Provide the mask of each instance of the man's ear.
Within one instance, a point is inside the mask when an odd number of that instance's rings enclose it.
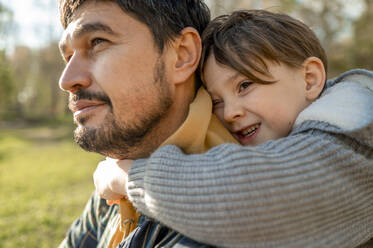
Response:
[[[316,57],[308,57],[303,63],[305,82],[306,91],[306,96],[307,100],[312,101],[319,97],[320,94],[324,86],[326,79],[326,74],[323,62],[318,58]]]
[[[176,84],[185,82],[197,69],[201,54],[202,47],[201,40],[199,33],[193,28],[187,27],[182,30],[180,34],[175,40],[172,45],[174,53],[172,67],[172,73],[171,77],[172,81]]]

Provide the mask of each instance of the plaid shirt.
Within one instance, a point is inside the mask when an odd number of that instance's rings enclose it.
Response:
[[[120,217],[118,210],[118,205],[114,205],[110,206],[106,204],[106,200],[100,198],[94,193],[89,200],[83,213],[71,226],[64,241],[60,244],[59,248],[91,248],[95,247],[100,248],[107,248],[115,229]],[[207,248],[212,246],[201,244],[186,237],[177,232],[172,230],[156,221],[145,216],[140,216],[138,224],[133,232],[119,244],[118,248],[138,248],[142,247],[147,248],[155,247],[160,248],[166,247],[171,248],[185,248],[190,247]]]
[[[188,115],[182,126],[170,137],[162,144],[173,144],[178,146],[187,153],[200,153],[205,151],[214,146],[229,142],[233,143],[237,142],[212,113],[211,109],[212,107],[211,99],[206,90],[201,87],[198,92],[193,102],[190,106]],[[118,227],[120,220],[119,207],[116,205],[108,206],[105,201],[94,194],[89,201],[81,217],[73,223],[65,239],[59,247],[61,248],[70,247],[87,247],[107,248]],[[194,241],[170,229],[156,221],[145,216],[141,216],[135,229],[117,246],[121,248],[138,248],[142,247],[147,248],[155,247],[160,248],[164,247],[175,248],[200,247],[212,247]],[[198,130],[198,135],[195,135],[195,130]]]

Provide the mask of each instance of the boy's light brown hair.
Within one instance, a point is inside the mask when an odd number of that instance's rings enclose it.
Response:
[[[285,64],[293,68],[300,68],[305,60],[310,57],[318,57],[323,63],[326,72],[327,70],[327,56],[318,39],[312,30],[302,22],[284,14],[275,13],[264,10],[241,10],[233,12],[231,15],[223,15],[216,18],[211,22],[205,30],[202,36],[203,44],[202,56],[200,64],[200,71],[202,72],[207,59],[211,53],[214,55],[217,62],[230,67],[258,83],[269,83],[274,82],[263,80],[256,76],[258,73],[264,75],[269,75],[268,66],[264,60]]]

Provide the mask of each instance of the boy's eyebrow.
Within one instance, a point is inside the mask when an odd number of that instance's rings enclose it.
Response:
[[[236,71],[232,74],[232,75],[227,78],[228,83],[229,81],[233,81],[242,76],[242,74],[240,72]]]
[[[229,78],[224,79],[227,84],[228,82],[228,84],[232,82],[232,81],[236,81],[239,78],[243,76],[240,72],[236,71],[233,74],[228,77]],[[210,95],[214,95],[213,94],[210,90],[209,88],[205,87],[207,91]]]
[[[99,32],[105,32],[111,35],[117,35],[117,33],[113,31],[111,27],[107,25],[100,22],[95,22],[97,23],[87,23],[80,26],[72,33],[72,39],[78,39],[85,35],[89,33],[101,31]],[[60,50],[63,54],[66,50],[66,46],[65,42],[61,42],[59,46],[60,48]]]

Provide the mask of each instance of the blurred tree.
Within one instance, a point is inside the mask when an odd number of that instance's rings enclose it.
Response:
[[[230,12],[235,9],[252,8],[263,8],[272,11],[278,11],[283,12],[300,19],[312,28],[317,34],[327,51],[329,49],[329,45],[332,45],[339,36],[345,29],[346,25],[349,21],[349,17],[345,14],[344,5],[345,5],[344,0],[329,0],[327,1],[321,0],[254,0],[250,1],[244,0],[210,0],[210,6],[213,14],[217,15]]]
[[[6,115],[10,113],[12,103],[14,102],[13,95],[14,97],[13,79],[11,74],[9,65],[5,55],[5,52],[0,50],[0,119],[4,118],[4,115]]]
[[[58,47],[58,43],[55,41],[49,44],[49,45],[38,50],[35,58],[37,65],[37,72],[35,85],[38,89],[38,93],[33,104],[35,106],[39,105],[40,108],[44,110],[41,114],[48,115],[48,117],[55,118],[63,114],[66,106],[66,95],[59,88],[58,83],[59,77],[64,67],[64,64],[59,51]]]
[[[229,13],[235,10],[241,9],[258,8],[264,8],[276,6],[278,5],[276,0],[253,0],[249,1],[245,0],[209,0],[208,3],[210,7],[211,11],[213,17],[223,14]]]
[[[373,18],[373,0],[365,0],[365,7],[364,11],[361,16],[354,24],[354,43],[351,48],[352,51],[353,63],[356,67],[359,67],[368,69],[373,70],[373,32],[368,30],[372,30]]]
[[[210,9],[213,17],[224,14],[228,13],[238,8],[241,8],[243,4],[246,4],[246,6],[251,3],[245,0],[228,0],[230,1],[224,0],[212,0],[214,1],[210,1]],[[257,1],[259,0],[254,0]]]
[[[9,64],[4,50],[0,48],[0,119],[2,119],[11,112],[11,106],[14,101],[15,89],[14,91],[13,79],[11,73]],[[6,8],[3,4],[0,3],[0,40],[4,40],[4,36],[7,30],[8,25],[11,23],[12,14],[10,10]],[[0,44],[3,45],[5,44]]]
[[[9,31],[12,21],[13,15],[11,11],[4,5],[0,2],[0,38],[3,39],[4,39],[4,35]]]
[[[18,95],[18,103],[21,107],[23,117],[36,120],[41,119],[55,118],[65,114],[66,98],[65,94],[58,88],[58,79],[64,65],[59,52],[57,42],[55,41],[42,48],[31,50],[30,48],[22,46],[17,46],[11,59],[14,72]]]
[[[326,51],[329,51],[329,47],[333,45],[338,38],[342,31],[343,33],[349,21],[349,17],[345,13],[344,8],[344,4],[345,4],[343,0],[330,0],[326,1],[322,0],[284,0],[279,2],[280,8],[284,12],[285,12],[295,17],[300,19],[314,30],[324,47]]]
[[[330,62],[329,66],[332,76],[353,67],[359,66],[372,69],[372,65],[373,33],[367,31],[372,20],[372,0],[355,0],[359,2],[365,1],[366,7],[364,12],[355,23],[354,36],[348,40],[340,40],[339,35],[346,31],[345,26],[350,21],[342,0],[331,0],[327,1],[317,0],[231,0],[206,0],[210,6],[213,16],[230,12],[235,9],[252,8],[263,8],[271,10],[284,12],[302,20],[314,30],[326,48]],[[48,36],[49,43],[42,48],[32,49],[25,47],[16,47],[11,57],[11,69],[4,53],[0,56],[0,110],[10,104],[21,116],[36,118],[49,118],[64,115],[66,111],[66,96],[58,88],[58,78],[63,68],[63,63],[60,57],[55,38],[52,33],[53,26],[47,26],[50,31]],[[10,13],[0,3],[0,35],[5,28],[1,29],[9,19]],[[54,11],[55,0],[48,0],[43,8],[49,11]]]
[[[267,9],[271,11],[286,13],[301,20],[313,29],[320,40],[327,53],[329,64],[329,77],[332,77],[352,68],[359,67],[372,69],[373,43],[373,33],[368,31],[373,20],[372,0],[355,0],[347,3],[343,0],[258,0],[247,1],[233,0],[210,0],[211,12],[216,15],[231,12],[232,10],[246,8],[258,8]],[[365,5],[363,14],[354,17],[351,13],[356,11],[362,3],[363,1]]]
[[[40,26],[38,32],[41,40],[45,40],[39,44],[46,44],[38,48],[32,48],[25,46],[14,46],[13,51],[9,56],[10,64],[10,71],[13,76],[13,83],[7,85],[7,89],[12,85],[12,104],[11,108],[17,113],[17,117],[29,120],[42,120],[54,118],[64,115],[66,107],[66,97],[58,87],[58,78],[63,68],[63,62],[60,55],[55,35],[52,18],[50,21]],[[47,12],[55,13],[57,8],[56,1],[52,0],[45,1],[32,0],[35,7]],[[5,9],[2,4],[0,10]],[[54,15],[49,15],[51,19]],[[2,19],[0,13],[0,21]]]
[[[29,47],[25,46],[16,46],[10,58],[11,67],[13,72],[14,78],[14,87],[17,95],[16,98],[15,108],[18,114],[18,116],[23,117],[27,111],[28,101],[34,95],[34,90],[30,81],[30,76],[35,66],[33,59],[32,51]]]

